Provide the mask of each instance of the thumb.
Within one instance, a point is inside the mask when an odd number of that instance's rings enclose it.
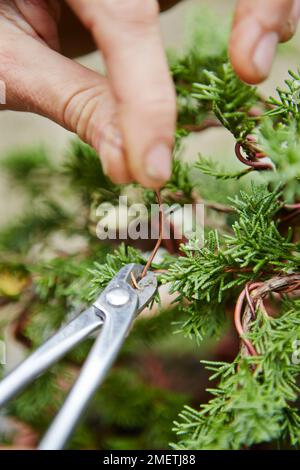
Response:
[[[101,145],[109,147],[111,152],[107,152],[110,158],[102,159],[103,169],[117,183],[125,183],[130,181],[119,131],[115,100],[106,78],[66,58],[35,39],[24,34],[15,34],[12,40],[3,40],[0,49],[0,81],[5,82],[6,94],[6,105],[0,105],[0,109],[11,109],[36,113],[44,116],[54,121],[73,132],[96,149]]]

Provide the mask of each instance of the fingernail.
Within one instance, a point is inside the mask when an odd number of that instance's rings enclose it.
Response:
[[[266,78],[270,71],[278,42],[279,38],[277,32],[268,32],[260,39],[253,55],[253,63],[259,74],[261,78]]]
[[[157,145],[147,154],[146,159],[146,172],[149,177],[154,180],[164,182],[170,178],[171,174],[171,159],[172,157],[170,148],[165,144],[162,143]]]

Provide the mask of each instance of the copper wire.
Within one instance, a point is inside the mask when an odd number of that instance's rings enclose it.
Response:
[[[156,195],[159,207],[159,237],[153,250],[143,270],[141,277],[142,278],[146,275],[161,245],[163,238],[163,232],[164,218],[162,204],[162,200],[160,191],[156,191]]]
[[[246,298],[250,308],[253,318],[255,318],[255,306],[250,294],[251,291],[263,285],[263,282],[253,282],[255,283],[248,282],[243,290],[239,296],[237,301],[234,313],[234,320],[236,329],[244,344],[247,348],[249,352],[253,356],[257,356],[257,353],[253,345],[250,340],[246,339],[244,336],[245,333],[243,328],[241,319],[242,315],[242,309],[245,298]]]
[[[255,317],[255,308],[254,304],[253,299],[250,294],[250,283],[247,283],[245,287],[245,290],[247,301],[249,305],[251,311],[252,317],[253,320]]]
[[[140,290],[142,289],[140,288],[133,272],[131,272],[131,280],[134,288]]]
[[[252,344],[248,339],[244,337],[244,332],[241,320],[242,307],[243,307],[244,300],[246,296],[246,289],[243,289],[239,296],[235,307],[234,316],[234,320],[236,329],[242,341],[247,348],[249,352],[252,356],[257,356],[257,354],[256,350]]]

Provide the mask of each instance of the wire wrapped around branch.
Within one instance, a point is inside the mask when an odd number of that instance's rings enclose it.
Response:
[[[244,164],[248,166],[249,166],[255,170],[273,170],[273,166],[269,163],[260,161],[257,159],[259,159],[266,156],[265,155],[261,153],[255,153],[255,159],[245,158],[242,154],[243,145],[239,142],[238,141],[235,145],[235,152],[238,159],[240,161]]]
[[[293,292],[300,289],[300,274],[292,274],[288,275],[275,277],[265,282],[256,282],[248,283],[240,294],[237,301],[234,314],[234,320],[236,329],[243,343],[241,354],[255,356],[258,354],[252,343],[244,336],[250,331],[252,322],[255,318],[257,308],[261,309],[268,318],[268,313],[263,302],[264,298],[271,293],[286,294]],[[247,302],[243,311],[245,299]]]

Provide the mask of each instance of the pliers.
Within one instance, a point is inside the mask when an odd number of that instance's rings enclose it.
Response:
[[[64,447],[78,421],[93,395],[102,382],[113,363],[122,345],[135,318],[153,299],[157,290],[157,280],[155,274],[150,271],[142,278],[143,266],[138,264],[128,264],[120,270],[95,301],[91,307],[84,311],[68,324],[62,328],[19,365],[0,382],[0,407],[5,404],[20,391],[76,345],[102,327],[100,333],[93,346],[71,391],[39,445],[38,450],[58,450]]]

